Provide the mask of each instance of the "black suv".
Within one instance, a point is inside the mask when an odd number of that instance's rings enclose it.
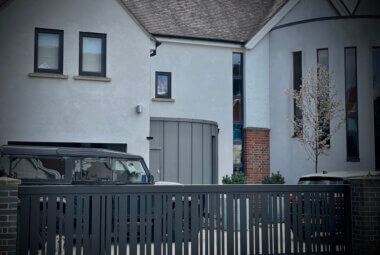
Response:
[[[150,173],[142,157],[126,153],[103,149],[91,148],[46,147],[34,146],[5,145],[0,147],[0,176],[6,176],[21,179],[22,184],[92,184],[154,184],[153,177]]]

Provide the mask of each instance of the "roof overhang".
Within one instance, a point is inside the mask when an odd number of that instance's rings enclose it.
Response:
[[[245,44],[245,48],[248,49],[252,49],[270,32],[272,28],[276,26],[280,20],[284,17],[297,5],[300,0],[289,0],[269,21],[260,29],[258,33],[257,33]]]

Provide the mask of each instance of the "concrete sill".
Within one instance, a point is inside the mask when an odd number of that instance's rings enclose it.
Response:
[[[175,99],[163,98],[152,98],[152,101],[157,102],[169,102],[174,103],[175,101]]]
[[[35,72],[33,73],[29,73],[28,75],[29,77],[40,78],[45,78],[62,79],[68,79],[68,75],[59,74],[51,73],[39,73]]]
[[[111,82],[111,78],[107,77],[91,76],[74,76],[74,80],[81,80],[94,81]]]

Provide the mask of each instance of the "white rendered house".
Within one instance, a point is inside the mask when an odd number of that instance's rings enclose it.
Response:
[[[380,68],[380,3],[374,0],[342,1],[338,0],[224,1],[146,1],[122,0],[38,1],[2,0],[0,6],[0,143],[100,147],[122,150],[143,156],[156,179],[186,183],[220,183],[223,176],[236,169],[245,171],[250,183],[260,183],[263,177],[271,172],[281,171],[288,183],[295,183],[300,175],[313,172],[313,164],[293,136],[293,130],[288,120],[294,116],[293,102],[284,92],[297,86],[297,80],[311,67],[319,62],[325,64],[334,74],[334,81],[347,114],[347,124],[331,139],[329,156],[320,158],[320,171],[379,170],[380,132],[379,124]]]

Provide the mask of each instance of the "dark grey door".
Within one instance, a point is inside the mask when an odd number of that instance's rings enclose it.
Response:
[[[218,178],[217,151],[218,153],[217,140],[218,128],[216,123],[209,121],[188,119],[156,118],[151,118],[150,131],[150,136],[154,138],[150,143],[150,170],[155,177],[155,180],[179,182],[186,184],[206,184],[217,183]]]

